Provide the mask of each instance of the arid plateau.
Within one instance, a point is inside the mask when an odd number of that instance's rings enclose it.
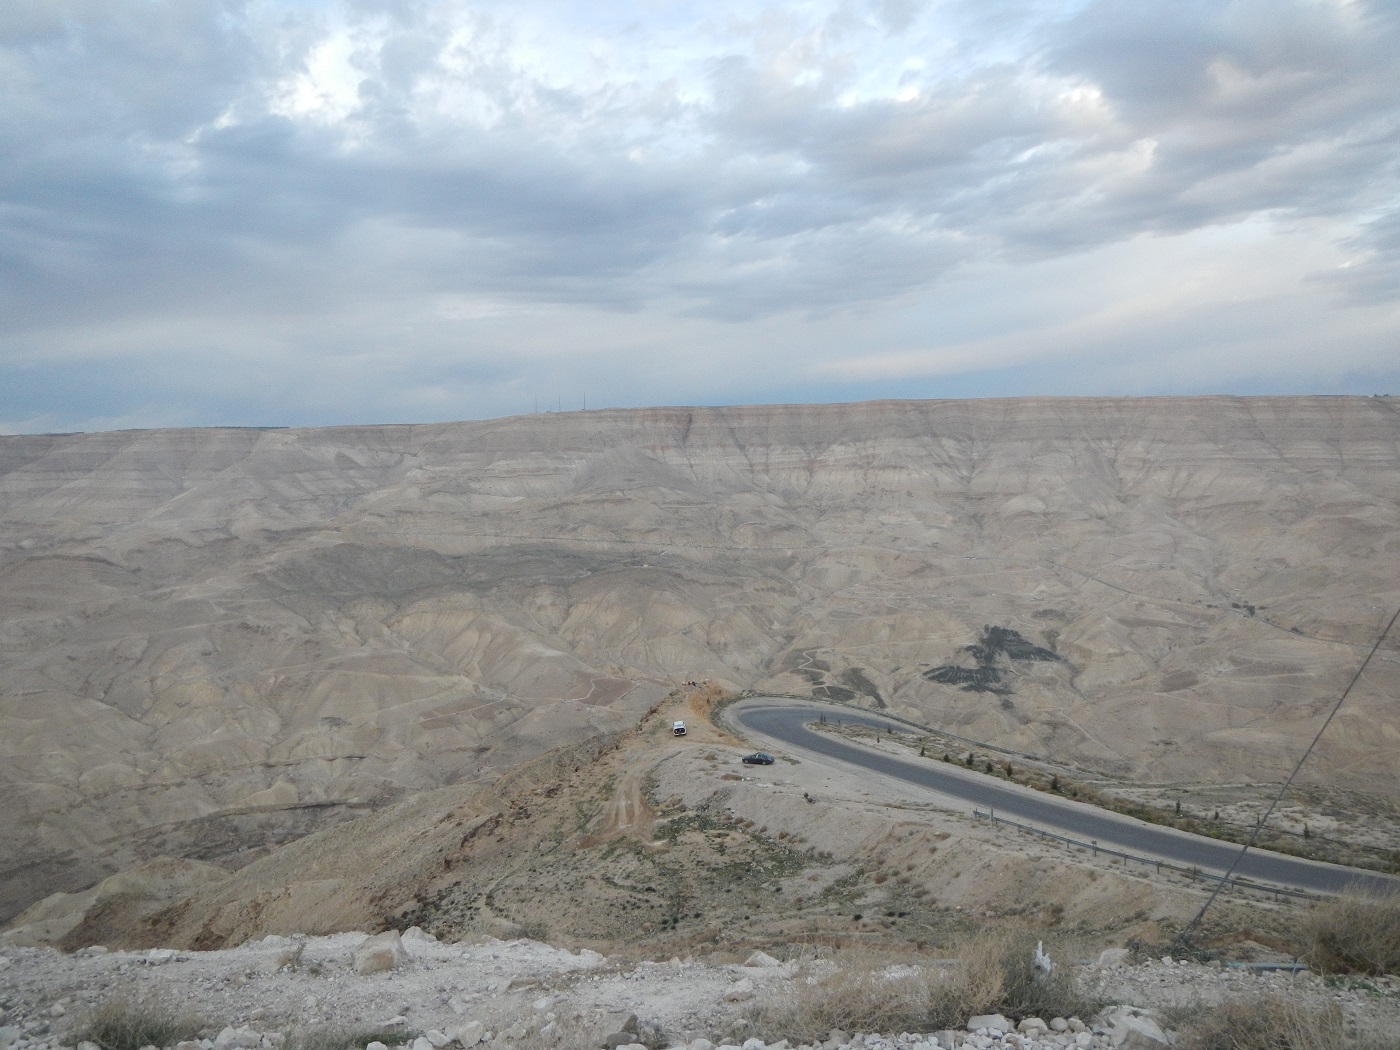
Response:
[[[1400,604],[1400,405],[1384,397],[1040,399],[554,413],[474,423],[294,430],[209,429],[0,438],[0,922],[20,919],[36,943],[224,948],[257,936],[421,925],[439,936],[545,934],[577,946],[743,937],[743,919],[785,938],[849,931],[854,907],[872,935],[923,916],[1015,911],[1105,930],[1190,914],[1198,892],[1101,868],[1088,880],[1072,852],[1027,847],[947,815],[794,768],[759,788],[734,771],[742,743],[709,715],[741,689],[810,696],[885,711],[962,738],[1034,754],[1148,802],[1182,801],[1245,824],[1300,758]],[[1277,819],[1299,832],[1390,850],[1397,836],[1400,665],[1393,636],[1383,642],[1310,757]],[[765,876],[704,880],[737,859]],[[669,738],[671,716],[697,727],[684,742]]]

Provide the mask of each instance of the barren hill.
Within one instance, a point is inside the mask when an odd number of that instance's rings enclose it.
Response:
[[[428,788],[492,780],[507,767],[559,744],[628,725],[679,682],[696,679],[853,699],[971,736],[1162,781],[1278,779],[1293,763],[1400,600],[1400,410],[1387,398],[1205,399],[1025,400],[590,412],[429,426],[284,430],[196,430],[0,438],[0,775],[9,804],[0,815],[0,918],[45,895],[164,854],[241,866],[275,843]],[[1384,646],[1318,750],[1310,776],[1393,798],[1399,674],[1393,640]]]

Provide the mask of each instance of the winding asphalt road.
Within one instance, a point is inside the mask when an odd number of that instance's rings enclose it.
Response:
[[[1007,785],[995,779],[940,762],[902,760],[856,746],[830,734],[811,731],[807,726],[825,712],[829,720],[881,728],[896,733],[912,732],[908,726],[845,708],[833,709],[786,699],[757,697],[732,707],[730,717],[743,727],[797,750],[820,755],[941,793],[1007,817],[1088,842],[1221,874],[1227,871],[1241,850],[1239,846],[1150,824],[1081,803]],[[1357,892],[1378,895],[1400,892],[1400,880],[1367,871],[1305,860],[1251,848],[1234,870],[1237,878],[1324,893]]]

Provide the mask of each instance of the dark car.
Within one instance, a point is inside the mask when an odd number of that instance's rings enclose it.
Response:
[[[758,752],[743,757],[742,762],[746,764],[765,765],[769,765],[773,764],[775,760],[772,755],[762,752]]]

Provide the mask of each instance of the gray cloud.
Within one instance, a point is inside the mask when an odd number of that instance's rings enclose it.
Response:
[[[1270,238],[1315,263],[1200,291],[1171,330],[1181,343],[1237,339],[1210,296],[1302,297],[1299,340],[1358,323],[1393,332],[1400,111],[1392,69],[1400,38],[1395,11],[1380,3],[1091,4],[1064,8],[883,2],[823,9],[676,6],[649,23],[563,6],[171,0],[133,6],[86,0],[14,0],[0,9],[0,152],[0,386],[0,425],[22,428],[128,418],[177,398],[196,408],[177,421],[330,421],[339,402],[354,420],[386,402],[407,415],[497,412],[539,376],[598,382],[628,398],[744,400],[771,381],[658,362],[658,375],[637,379],[637,348],[718,339],[766,350],[794,387],[837,397],[810,372],[814,323],[862,333],[885,312],[884,342],[818,346],[860,374],[862,358],[926,361],[930,377],[977,369],[948,326],[909,323],[956,286],[1015,356],[1040,354],[1056,321],[1018,274],[1044,260],[1091,260],[1155,238],[1161,252],[1132,254],[1143,285],[1124,300],[1150,301],[1153,268],[1173,265],[1169,241]],[[240,378],[262,369],[299,385],[275,397]],[[1135,313],[1125,307],[1113,338],[1132,339]],[[1360,369],[1394,377],[1396,366],[1373,355]],[[550,324],[581,335],[571,346],[547,335]],[[82,394],[84,363],[105,392]],[[1267,368],[1250,357],[1246,372],[1267,386]],[[142,382],[164,393],[140,410]]]

